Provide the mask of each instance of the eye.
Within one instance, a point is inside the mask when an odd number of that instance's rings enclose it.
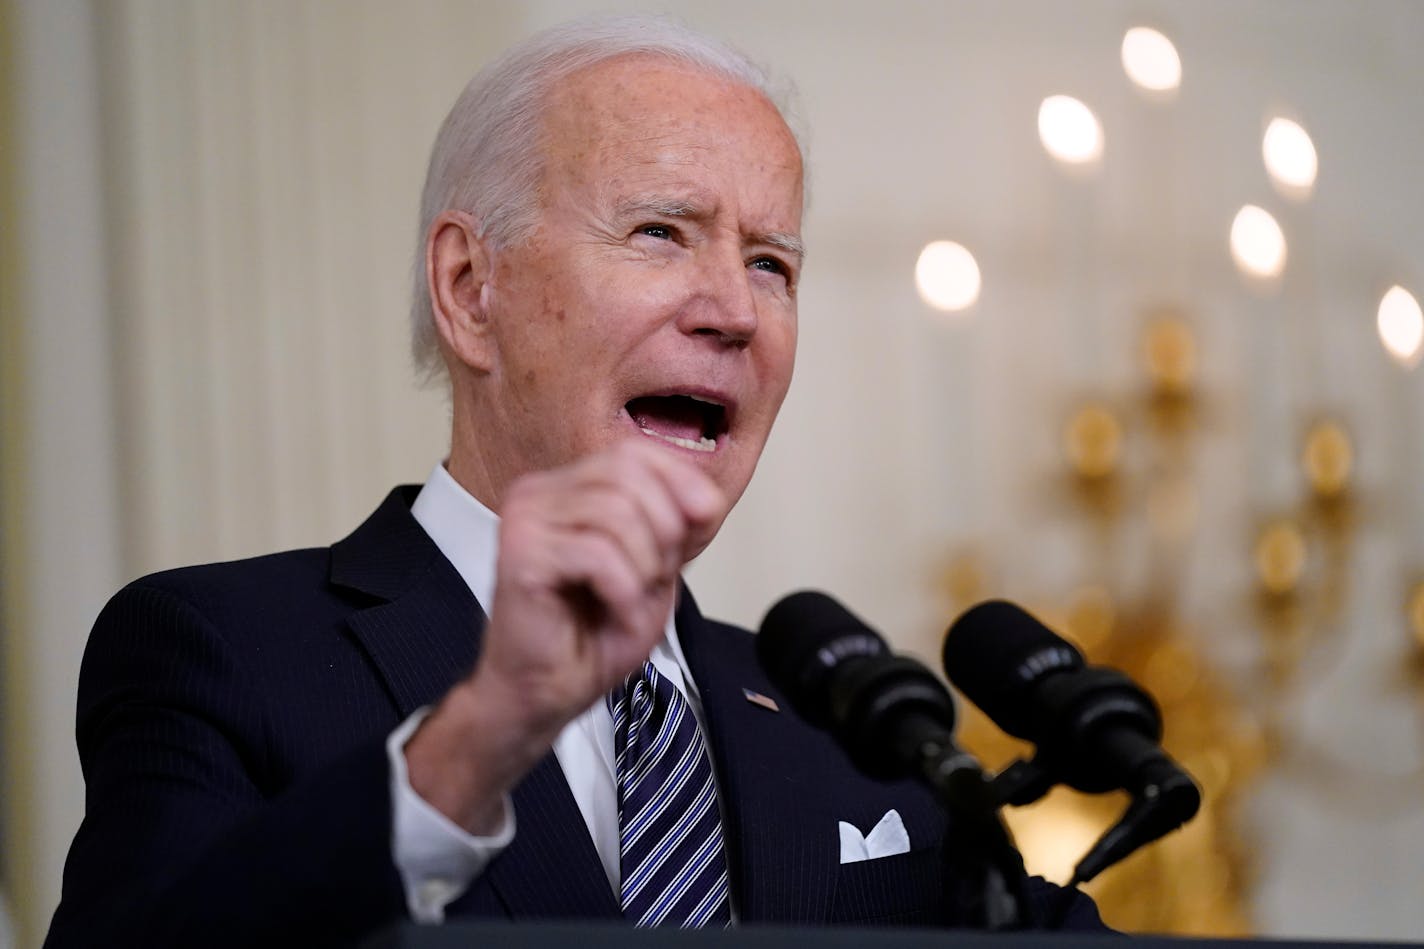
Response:
[[[637,233],[652,237],[661,240],[671,240],[675,238],[676,234],[675,230],[670,226],[663,224],[651,223],[642,225],[637,228]]]
[[[784,262],[777,258],[763,255],[752,259],[748,264],[748,268],[760,270],[790,279],[790,269]]]

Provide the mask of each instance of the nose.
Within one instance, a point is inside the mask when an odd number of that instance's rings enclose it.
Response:
[[[739,245],[707,252],[699,263],[694,292],[678,318],[679,328],[686,334],[711,337],[728,345],[743,346],[753,338],[758,326],[757,299]]]

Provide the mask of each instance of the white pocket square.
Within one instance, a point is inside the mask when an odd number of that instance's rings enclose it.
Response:
[[[863,836],[857,827],[844,821],[838,822],[840,841],[840,863],[846,864],[900,854],[908,853],[910,848],[909,838],[901,817],[895,809],[890,809],[870,832]]]

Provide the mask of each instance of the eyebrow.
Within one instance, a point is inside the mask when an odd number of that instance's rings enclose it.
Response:
[[[674,217],[698,218],[708,216],[695,202],[685,200],[653,195],[642,195],[620,200],[615,208],[619,217],[641,213],[651,213]]]
[[[647,213],[698,220],[710,217],[711,213],[693,201],[655,195],[640,195],[619,201],[615,210],[619,217]],[[796,235],[784,232],[771,232],[751,235],[751,242],[768,244],[801,258],[805,256],[805,243]]]
[[[781,232],[772,232],[772,233],[757,236],[758,242],[763,242],[779,248],[800,258],[805,258],[805,247],[803,241],[797,236]]]

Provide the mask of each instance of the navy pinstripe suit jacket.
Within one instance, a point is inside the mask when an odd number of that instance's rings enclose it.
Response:
[[[86,814],[66,863],[62,900],[46,945],[343,945],[406,916],[403,893],[392,859],[386,735],[412,711],[438,700],[475,662],[484,615],[460,577],[408,512],[416,488],[398,488],[355,533],[331,547],[161,573],[136,581],[112,598],[94,626],[80,676],[77,737],[86,783]],[[782,700],[779,714],[746,701],[743,687],[781,699],[756,662],[750,633],[704,619],[685,593],[677,613],[679,636],[702,697],[726,823],[730,878],[741,919],[748,922],[895,924],[956,923],[964,907],[945,906],[940,846],[947,827],[932,799],[915,784],[881,784],[858,775],[831,741],[799,720]],[[513,792],[519,833],[448,914],[521,918],[618,917],[619,910],[558,763],[550,753]],[[867,831],[892,807],[899,810],[912,841],[910,854],[841,866],[837,822],[844,819]],[[1068,925],[1099,926],[1093,904],[1080,897]]]

